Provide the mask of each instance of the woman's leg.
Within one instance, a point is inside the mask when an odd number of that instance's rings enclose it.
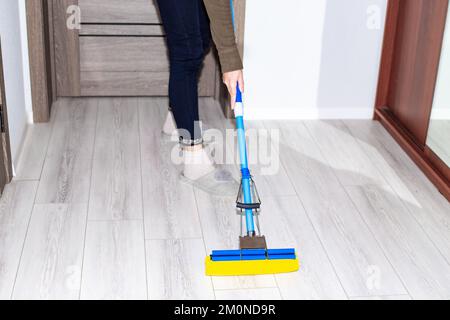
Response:
[[[202,136],[199,124],[198,99],[198,76],[203,62],[205,51],[205,39],[209,38],[205,36],[206,24],[204,9],[202,0],[157,0],[167,37],[167,42],[169,50],[170,66],[170,74],[169,91],[170,105],[179,130],[181,141],[185,144],[197,144],[202,142]]]
[[[199,19],[200,29],[202,37],[203,47],[204,57],[208,53],[211,47],[212,41],[210,22],[203,0],[200,0],[201,3],[199,7]]]

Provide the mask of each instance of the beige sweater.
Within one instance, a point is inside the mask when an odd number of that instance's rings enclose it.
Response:
[[[232,17],[230,5],[230,0],[204,0],[205,6],[210,17],[212,36],[217,48],[223,73],[243,69],[242,60],[238,51],[232,22]]]

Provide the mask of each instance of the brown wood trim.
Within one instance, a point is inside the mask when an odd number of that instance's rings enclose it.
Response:
[[[46,10],[46,17],[48,38],[47,45],[47,62],[50,67],[49,70],[49,81],[51,84],[51,97],[53,102],[57,100],[57,96],[56,73],[55,62],[54,39],[54,25],[53,8],[53,4],[52,0],[44,0],[47,7],[43,9]]]
[[[60,97],[69,96],[76,97],[81,95],[80,77],[79,34],[79,29],[68,30],[67,25],[67,20],[69,16],[67,12],[68,8],[73,5],[78,6],[78,0],[51,0],[53,4],[54,41],[55,53],[56,82],[57,86],[57,96]]]
[[[4,127],[4,131],[1,135],[2,143],[3,147],[1,151],[3,153],[4,163],[5,167],[0,170],[3,177],[2,176],[3,181],[7,183],[11,182],[13,175],[12,157],[11,155],[10,140],[8,118],[8,111],[5,90],[3,68],[2,56],[1,39],[0,42],[0,100],[1,110],[3,115]],[[0,190],[0,194],[4,191]]]
[[[395,106],[391,106],[393,90],[397,89],[398,84],[393,81],[395,64],[398,59],[396,50],[401,50],[401,41],[405,41],[398,32],[405,32],[409,30],[400,29],[399,22],[402,17],[400,10],[402,0],[389,0],[386,19],[384,39],[375,107],[374,119],[380,121],[387,130],[442,194],[450,201],[450,192],[449,167],[431,150],[425,144],[423,134],[415,136],[396,115]],[[443,33],[445,26],[439,24],[425,31],[434,34],[429,40],[433,48],[432,54],[425,60],[423,51],[419,52],[421,59],[429,62],[425,65],[415,67],[419,69],[415,75],[427,78],[426,94],[421,95],[421,100],[424,106],[430,107],[419,116],[424,118],[423,129],[428,128],[428,122],[438,69],[438,59],[436,55],[441,52]],[[434,6],[434,11],[423,11],[424,7],[419,8],[421,17],[435,13],[438,7]],[[424,38],[429,36],[423,32],[417,36]],[[447,8],[448,2],[446,4],[438,3],[442,7]],[[417,2],[417,6],[425,4],[422,2]],[[438,16],[438,21],[442,21],[442,16]],[[411,79],[412,82],[418,79]]]
[[[423,113],[423,117],[428,120],[424,126],[423,135],[417,139],[425,152],[430,122],[437,82],[439,70],[441,54],[443,46],[444,35],[446,27],[447,14],[449,2],[446,0],[439,6],[435,6],[435,10],[425,13],[439,21],[443,21],[438,25],[434,26],[434,28],[427,31],[431,34],[429,36],[425,33],[421,34],[422,38],[426,39],[428,47],[435,48],[432,55],[428,56],[428,64],[422,64],[422,74],[424,78],[428,80],[429,85],[426,86],[426,93],[423,97],[423,104],[430,107]]]
[[[433,166],[437,168],[440,173],[444,176],[448,183],[450,183],[450,167],[428,146],[425,146],[425,148],[424,152],[427,158],[433,165]]]
[[[393,117],[388,108],[377,108],[375,112],[376,113],[375,118],[380,121],[380,122],[399,144],[402,148],[444,196],[450,202],[450,182],[446,176],[442,171],[441,165],[446,166],[439,158],[435,157],[430,158],[426,156],[422,149],[417,146],[410,136],[398,121]],[[446,170],[448,175],[448,166]],[[438,160],[441,161],[439,166]]]
[[[432,1],[422,0],[411,1],[403,0],[390,0],[386,17],[386,27],[376,104],[378,108],[385,106],[389,107],[393,114],[404,124],[417,144],[423,149],[425,148],[428,128],[428,120],[431,112],[440,54],[447,11],[448,0],[436,0]]]
[[[49,96],[49,92],[51,92],[51,85],[48,81],[47,66],[47,56],[45,22],[44,11],[46,11],[46,6],[43,0],[26,0],[26,7],[29,54],[30,71],[33,117],[35,122],[45,122],[49,121],[50,115],[51,99]]]

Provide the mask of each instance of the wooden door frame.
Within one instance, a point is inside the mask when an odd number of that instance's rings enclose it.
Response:
[[[400,145],[411,158],[445,197],[450,201],[450,169],[428,146],[418,144],[406,128],[394,115],[389,106],[389,94],[391,87],[391,78],[396,50],[396,41],[399,30],[398,23],[400,4],[400,0],[389,0],[388,4],[382,55],[376,100],[375,106],[374,119],[380,122]],[[441,45],[439,51],[443,50]],[[444,28],[441,33],[444,34]]]
[[[2,184],[0,187],[0,196],[3,192],[3,183],[7,184],[11,182],[13,177],[13,170],[11,153],[10,142],[9,128],[8,121],[7,102],[6,98],[4,78],[3,69],[2,50],[1,45],[1,38],[0,40],[0,84],[1,106],[0,111],[1,109],[3,123],[1,135],[1,144],[3,147],[1,151],[3,160],[4,160],[3,166],[0,170],[0,179],[2,180]]]
[[[57,79],[55,70],[58,66],[64,65],[68,68],[73,68],[79,65],[79,61],[59,61],[55,58],[54,45],[54,37],[58,36],[58,31],[53,29],[53,19],[57,17],[65,17],[60,9],[64,7],[60,5],[76,4],[78,0],[57,0],[58,7],[54,8],[55,0],[26,0],[27,23],[28,35],[29,56],[32,99],[32,106],[34,122],[48,122],[50,119],[51,107],[57,96],[58,87],[68,88],[64,84],[64,79]],[[239,51],[243,58],[244,46],[245,18],[246,0],[234,0],[236,31],[236,35]],[[219,101],[226,116],[231,118],[233,115],[229,107],[230,103],[228,93],[225,86],[223,85],[221,72],[217,69],[215,82],[216,82],[215,98]],[[71,95],[79,93],[79,88],[75,88],[69,92]],[[67,39],[67,45],[71,45],[71,39]],[[55,10],[59,10],[57,15],[53,14]]]
[[[54,78],[52,73],[53,69],[52,65],[53,61],[52,47],[51,43],[53,34],[51,26],[51,11],[48,10],[49,0],[26,0],[26,9],[29,59],[31,87],[33,118],[34,122],[48,122],[50,118],[51,105],[56,97],[55,87],[53,82]]]

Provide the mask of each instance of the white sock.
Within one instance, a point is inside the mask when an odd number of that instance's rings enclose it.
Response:
[[[163,133],[171,136],[177,128],[176,124],[172,111],[169,110],[168,114],[163,127]]]
[[[191,180],[197,180],[202,177],[214,171],[215,169],[214,163],[204,147],[200,147],[196,148],[185,148],[183,153],[184,159],[184,168],[183,175],[187,178]]]

